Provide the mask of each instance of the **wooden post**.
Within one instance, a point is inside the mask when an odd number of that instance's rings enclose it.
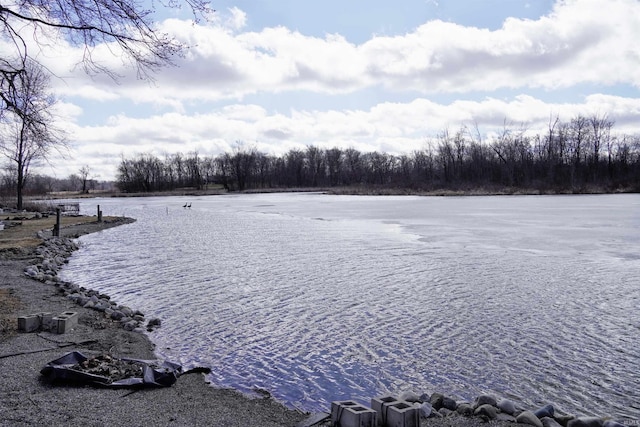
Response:
[[[102,222],[102,211],[100,209],[100,205],[97,205],[97,220],[98,222]]]
[[[60,236],[61,216],[61,210],[58,206],[58,208],[56,208],[56,224],[54,225],[53,234],[54,237],[58,237]]]

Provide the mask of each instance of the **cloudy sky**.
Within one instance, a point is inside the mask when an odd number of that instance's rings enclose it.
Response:
[[[232,150],[238,142],[277,156],[289,150],[314,145],[325,148],[338,147],[409,154],[446,129],[456,130],[462,126],[479,127],[486,136],[502,128],[505,122],[532,130],[543,129],[553,115],[567,121],[579,114],[606,114],[615,121],[614,131],[640,134],[640,0],[351,0],[213,0],[216,13],[208,22],[192,23],[186,11],[165,10],[157,15],[159,27],[192,47],[175,67],[162,70],[151,83],[136,79],[134,71],[123,67],[122,60],[107,54],[97,57],[122,75],[117,84],[105,76],[88,77],[74,65],[81,52],[60,42],[40,55],[58,77],[52,80],[60,100],[61,125],[68,129],[71,148],[66,160],[54,161],[55,166],[41,171],[62,178],[88,164],[97,180],[113,179],[122,156],[129,158],[143,152],[161,156],[176,152],[215,155]]]

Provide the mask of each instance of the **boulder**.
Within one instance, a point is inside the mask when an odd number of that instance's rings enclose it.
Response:
[[[502,412],[507,414],[512,415],[516,412],[516,407],[514,402],[508,399],[501,399],[497,402],[497,406]]]
[[[476,416],[480,416],[485,418],[489,420],[494,420],[497,416],[497,408],[492,405],[488,404],[483,404],[475,409],[474,414]]]
[[[543,427],[542,423],[539,418],[534,415],[531,411],[526,410],[519,414],[516,418],[517,423],[525,424],[534,426],[539,427]]]

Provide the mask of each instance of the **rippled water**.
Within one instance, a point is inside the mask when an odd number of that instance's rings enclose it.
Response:
[[[163,326],[151,335],[163,357],[191,366],[211,366],[211,382],[247,392],[260,387],[288,405],[306,410],[327,410],[331,400],[350,398],[362,401],[389,391],[443,392],[467,400],[484,391],[518,400],[529,406],[551,402],[572,413],[640,419],[640,195],[471,197],[463,198],[335,196],[312,194],[269,194],[186,198],[107,199],[81,201],[84,213],[93,213],[98,202],[105,214],[136,217],[138,222],[82,237],[82,249],[75,253],[62,275],[70,281],[111,294],[115,299],[163,320]],[[181,208],[186,201],[194,203],[191,209]]]

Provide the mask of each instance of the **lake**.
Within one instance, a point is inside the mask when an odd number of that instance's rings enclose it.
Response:
[[[331,400],[354,399],[368,404],[371,397],[410,390],[420,393],[441,392],[460,399],[471,399],[484,392],[516,400],[530,409],[549,402],[570,413],[640,419],[640,195],[435,197],[391,196],[338,196],[297,193],[187,197],[120,198],[79,200],[82,214],[94,214],[99,203],[105,215],[132,216],[137,222],[80,238],[82,245],[61,273],[64,279],[107,293],[117,301],[162,319],[162,327],[150,334],[159,356],[189,366],[211,366],[211,384],[247,392],[262,388],[287,405],[308,411],[328,410]]]

